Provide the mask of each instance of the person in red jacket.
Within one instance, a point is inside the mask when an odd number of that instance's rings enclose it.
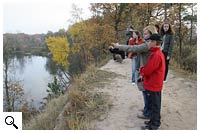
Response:
[[[128,43],[128,45],[139,45],[145,42],[144,41],[143,39],[142,39],[140,34],[139,31],[133,31],[133,35],[130,39]],[[129,54],[128,52],[128,58],[132,59],[132,85],[135,85],[135,78],[136,66],[136,62],[137,54],[133,54],[131,51]]]
[[[160,44],[161,38],[160,40],[160,35],[156,34],[152,34],[150,37],[150,43],[154,46],[150,48],[151,53],[149,57],[148,58],[146,65],[140,68],[140,75],[141,75],[144,82],[143,81],[143,85],[144,89],[148,91],[150,95],[150,105],[152,112],[152,114],[150,118],[150,121],[145,121],[146,126],[142,126],[141,128],[147,130],[155,130],[159,128],[161,123],[160,120],[161,101],[161,91],[163,86],[163,82],[165,73],[165,58],[160,48]]]

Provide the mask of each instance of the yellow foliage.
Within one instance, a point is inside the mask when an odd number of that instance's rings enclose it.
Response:
[[[114,27],[107,24],[98,23],[92,19],[88,19],[90,20],[83,21],[75,24],[69,27],[68,31],[67,31],[71,38],[73,43],[73,47],[71,47],[72,54],[73,53],[79,53],[79,54],[85,62],[86,63],[94,61],[95,57],[94,56],[98,57],[98,54],[100,54],[99,56],[103,55],[103,51],[105,50],[106,51],[108,46],[111,42],[115,42],[115,37],[114,39],[115,33]],[[92,50],[93,52],[93,53],[91,52]]]
[[[79,51],[81,50],[80,45],[74,44],[70,49],[73,54],[81,52]]]
[[[69,44],[66,38],[64,37],[49,37],[45,39],[45,41],[49,49],[53,56],[53,61],[54,61],[59,65],[63,66],[64,68],[68,66],[69,64],[68,60],[67,60],[68,58],[70,49],[69,48]]]
[[[68,32],[69,32],[74,43],[78,43],[78,42],[86,40],[85,39],[85,37],[84,37],[86,33],[85,34],[85,30],[86,28],[85,23],[81,22],[79,23],[77,23],[70,27],[69,28]]]
[[[114,37],[115,33],[114,28],[108,24],[100,24],[96,23],[92,20],[88,20],[86,21],[82,21],[84,22],[77,23],[73,25],[69,28],[68,32],[70,35],[74,43],[81,45],[88,50],[95,46],[101,45],[104,44],[108,44],[114,41],[115,39]]]

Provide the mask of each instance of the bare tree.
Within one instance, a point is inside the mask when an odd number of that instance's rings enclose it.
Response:
[[[20,82],[15,80],[14,78],[11,78],[11,75],[14,71],[14,69],[11,70],[11,66],[13,65],[12,59],[13,61],[13,44],[16,40],[11,37],[5,37],[4,35],[3,42],[4,42],[3,47],[4,54],[3,57],[3,64],[4,62],[3,69],[4,87],[5,93],[4,98],[5,102],[4,105],[5,109],[3,109],[9,112],[14,111],[15,111],[15,106],[17,103],[21,103],[21,105],[23,105],[23,101],[24,91],[22,86]]]
[[[67,20],[72,23],[77,23],[83,21],[83,18],[81,16],[83,13],[82,8],[79,8],[77,5],[73,4],[72,5],[71,15],[72,13],[71,18],[72,19]]]
[[[182,50],[182,37],[181,30],[182,26],[181,28],[182,24],[181,26],[182,20],[181,12],[182,6],[181,2],[180,4],[179,2],[179,45],[180,51],[179,49],[180,55],[181,58]]]
[[[4,70],[3,68],[4,72],[4,86],[6,95],[6,99],[5,97],[7,104],[6,102],[7,107],[6,111],[10,112],[12,110],[11,107],[11,103],[9,95],[8,79],[8,72],[10,63],[10,59],[11,51],[12,50],[10,46],[8,45],[9,41],[9,38],[4,38],[4,42],[3,49],[4,53],[3,57],[4,67],[3,66]]]

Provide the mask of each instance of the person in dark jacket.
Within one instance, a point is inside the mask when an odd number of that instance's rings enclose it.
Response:
[[[134,29],[133,28],[131,25],[128,29],[127,27],[126,34],[126,45],[130,44],[129,43],[130,38],[132,38]]]
[[[129,26],[131,27],[127,28],[126,33],[126,37],[125,42],[126,40],[125,44],[128,45],[129,45],[129,41],[131,37],[132,38],[133,37],[133,33],[134,29],[133,26]],[[128,53],[126,52],[125,53],[125,54],[128,58]]]
[[[168,71],[169,62],[171,57],[172,49],[173,51],[174,39],[174,31],[170,23],[166,22],[164,22],[161,28],[161,32],[160,33],[162,37],[162,44],[161,48],[163,53],[165,57],[166,67],[164,79],[164,82],[166,82]]]
[[[155,46],[150,48],[151,53],[149,57],[148,58],[146,65],[142,66],[140,69],[140,75],[141,75],[144,82],[143,81],[143,86],[145,90],[149,93],[149,102],[151,109],[152,113],[150,119],[150,121],[145,121],[146,126],[142,126],[141,128],[145,130],[157,130],[160,126],[161,122],[160,122],[161,98],[161,92],[163,85],[164,76],[165,72],[165,59],[163,54],[160,49],[160,44],[161,38],[160,40],[160,35],[156,34],[152,34],[149,39],[150,39],[150,43],[154,45]]]

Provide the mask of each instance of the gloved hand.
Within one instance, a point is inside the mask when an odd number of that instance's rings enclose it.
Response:
[[[111,49],[114,49],[114,47],[110,45],[109,47],[109,51]]]

